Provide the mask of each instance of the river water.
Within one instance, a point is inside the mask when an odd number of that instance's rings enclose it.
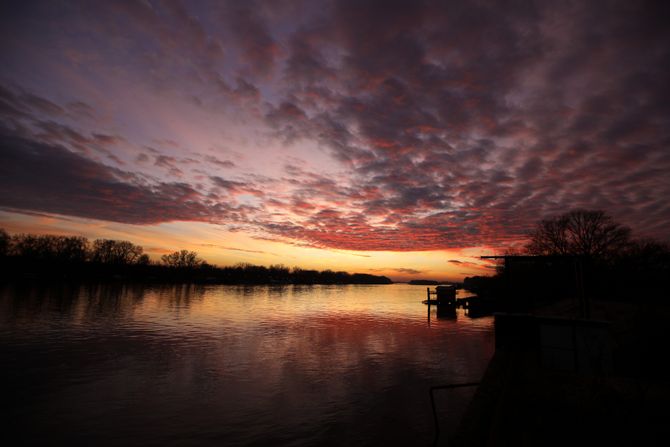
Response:
[[[241,446],[363,445],[431,445],[434,430],[428,389],[433,385],[480,380],[493,351],[492,317],[470,318],[460,310],[455,315],[438,317],[433,306],[431,315],[420,301],[425,298],[425,287],[397,284],[385,285],[315,286],[213,286],[63,285],[53,286],[0,285],[0,379],[4,411],[3,445],[208,445]],[[437,402],[443,430],[453,428],[468,398],[468,391],[439,391]]]

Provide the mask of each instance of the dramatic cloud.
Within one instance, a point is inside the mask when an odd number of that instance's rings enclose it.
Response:
[[[296,246],[350,250],[408,251],[474,247],[504,247],[518,242],[539,219],[575,208],[603,209],[642,236],[670,239],[670,34],[668,6],[662,2],[526,2],[496,2],[288,1],[270,2],[136,2],[72,3],[57,9],[49,1],[4,11],[1,21],[0,117],[5,130],[2,142],[2,206],[34,212],[47,212],[140,224],[179,220],[217,223],[260,240],[283,241]],[[483,267],[455,259],[453,267]]]
[[[220,203],[210,202],[190,185],[183,183],[169,183],[147,184],[133,175],[92,161],[61,147],[37,143],[15,137],[0,135],[0,206],[8,208],[42,211],[59,214],[136,224],[147,224],[183,220],[220,222],[225,217],[229,219],[240,219],[241,211]]]

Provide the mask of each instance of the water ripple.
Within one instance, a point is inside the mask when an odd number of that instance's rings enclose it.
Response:
[[[455,318],[439,318],[420,303],[426,289],[403,285],[377,286],[283,286],[273,287],[183,286],[150,287],[132,286],[26,287],[8,285],[0,287],[0,372],[11,411],[10,426],[30,444],[48,445],[89,442],[99,445],[256,445],[429,444],[432,431],[427,387],[452,381],[478,379],[492,352],[491,318],[469,319],[460,310]]]

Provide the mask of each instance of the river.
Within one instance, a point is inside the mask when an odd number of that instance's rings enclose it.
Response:
[[[0,285],[0,375],[7,427],[1,436],[17,440],[5,445],[137,445],[176,446],[431,445],[434,430],[428,390],[432,385],[479,380],[494,350],[492,317],[470,318],[460,309],[456,315],[438,318],[434,306],[430,318],[421,300],[425,299],[425,287],[405,285],[267,286],[13,285]],[[440,391],[437,402],[445,428],[454,428],[471,390]]]

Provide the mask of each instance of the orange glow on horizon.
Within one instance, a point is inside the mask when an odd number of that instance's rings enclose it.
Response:
[[[296,243],[256,239],[247,234],[229,232],[211,224],[191,222],[178,222],[141,226],[50,215],[39,215],[35,216],[0,211],[4,229],[11,234],[22,233],[72,235],[80,235],[92,240],[99,238],[127,240],[142,246],[153,261],[159,261],[162,255],[183,249],[195,251],[210,264],[224,266],[245,263],[267,266],[277,264],[306,269],[344,271],[351,273],[366,273],[386,276],[399,283],[415,279],[429,279],[441,281],[461,281],[465,276],[489,275],[494,272],[490,264],[479,259],[480,254],[490,254],[494,252],[490,247],[476,247],[464,249],[419,251],[355,251],[307,246]]]

